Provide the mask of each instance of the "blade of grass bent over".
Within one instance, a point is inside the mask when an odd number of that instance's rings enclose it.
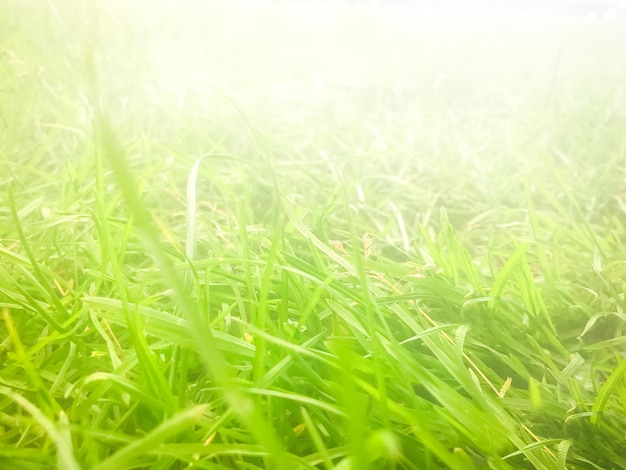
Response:
[[[57,465],[59,469],[76,470],[80,470],[80,466],[74,457],[71,436],[66,430],[61,429],[52,421],[38,408],[32,403],[20,395],[4,387],[0,387],[0,394],[6,396],[27,411],[44,430],[56,445],[57,449]],[[61,412],[60,421],[66,421],[65,413]]]

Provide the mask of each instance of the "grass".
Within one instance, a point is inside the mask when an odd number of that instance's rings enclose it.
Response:
[[[624,43],[623,24],[589,25],[575,20],[542,22],[409,16],[408,11],[265,4],[251,9],[224,3],[87,2],[8,0],[0,6],[0,250],[0,466],[9,468],[292,469],[620,469],[626,461],[626,338],[624,328],[626,273],[626,139]],[[187,192],[191,169],[195,190]]]

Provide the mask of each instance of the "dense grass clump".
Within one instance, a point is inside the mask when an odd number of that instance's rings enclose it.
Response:
[[[399,7],[376,9],[309,4],[175,3],[138,1],[10,0],[0,3],[0,279],[0,467],[15,469],[231,468],[338,469],[621,469],[626,461],[626,302],[626,138],[626,39],[622,23],[588,24],[573,20],[494,19]],[[196,168],[197,183],[187,190],[187,180],[196,160],[206,155]]]

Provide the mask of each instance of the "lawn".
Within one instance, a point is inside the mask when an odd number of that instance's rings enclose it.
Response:
[[[626,461],[626,32],[621,21],[589,23],[575,18],[536,18],[465,11],[338,6],[329,2],[154,2],[146,0],[4,0],[0,6],[0,465],[8,469],[458,469],[623,469]]]

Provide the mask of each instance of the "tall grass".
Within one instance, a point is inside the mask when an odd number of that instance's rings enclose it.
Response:
[[[626,162],[624,99],[624,34],[619,24],[590,25],[569,21],[503,23],[415,16],[409,11],[265,4],[252,9],[221,3],[78,2],[71,0],[40,2],[9,0],[0,6],[0,182],[0,310],[0,466],[8,468],[107,468],[506,469],[619,469],[626,460],[626,351],[624,330]]]

